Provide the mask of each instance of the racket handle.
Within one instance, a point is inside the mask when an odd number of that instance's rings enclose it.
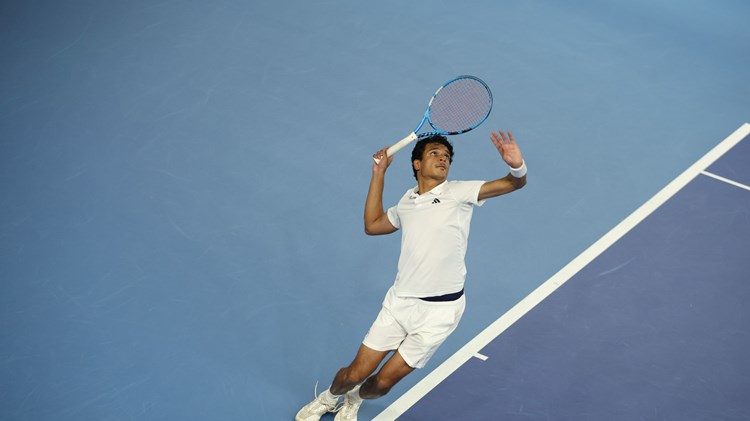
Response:
[[[411,134],[394,144],[386,150],[386,157],[392,156],[398,151],[404,147],[418,138],[417,134],[413,132]],[[380,163],[380,159],[374,158],[375,163]]]

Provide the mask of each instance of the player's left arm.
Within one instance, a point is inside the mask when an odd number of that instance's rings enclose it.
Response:
[[[512,192],[526,186],[526,169],[522,154],[511,132],[505,133],[499,130],[497,133],[493,132],[490,137],[494,145],[507,165],[511,166],[511,172],[506,176],[502,178],[484,183],[479,191],[478,200],[483,200]]]

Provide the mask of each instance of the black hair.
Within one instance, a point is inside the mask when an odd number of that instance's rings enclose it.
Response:
[[[416,179],[418,170],[414,169],[413,163],[416,159],[421,161],[426,147],[428,144],[435,143],[443,145],[448,149],[450,157],[450,163],[452,163],[454,154],[453,146],[444,135],[437,134],[433,134],[419,140],[413,148],[411,158],[413,172]]]

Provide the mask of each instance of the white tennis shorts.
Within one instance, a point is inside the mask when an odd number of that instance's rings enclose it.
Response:
[[[422,368],[446,339],[456,328],[461,318],[465,308],[465,295],[454,301],[442,302],[430,302],[411,297],[397,297],[392,287],[386,295],[380,312],[363,341],[364,345],[377,351],[384,351],[397,350],[411,368]]]

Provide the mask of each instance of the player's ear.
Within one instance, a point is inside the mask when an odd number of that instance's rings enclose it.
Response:
[[[421,164],[421,160],[416,159],[412,161],[413,169],[419,172]]]

